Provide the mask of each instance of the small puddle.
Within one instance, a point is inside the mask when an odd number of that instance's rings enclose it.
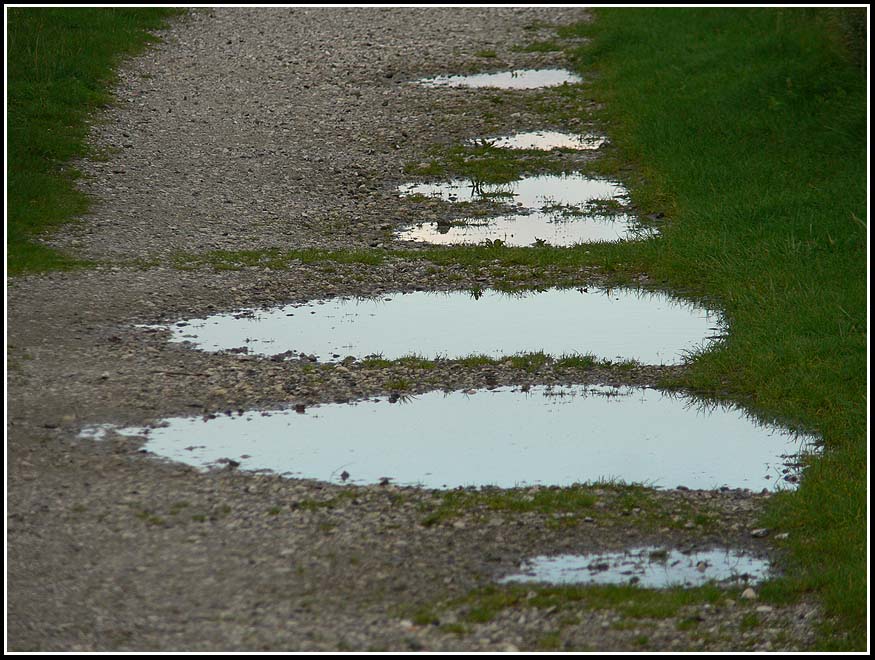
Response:
[[[505,72],[464,75],[444,75],[431,78],[422,79],[416,82],[429,87],[457,87],[519,89],[532,89],[556,86],[568,83],[572,84],[581,83],[582,79],[579,75],[564,69],[526,69]]]
[[[500,240],[510,246],[527,246],[541,242],[554,246],[563,247],[585,242],[632,240],[649,234],[632,216],[622,212],[627,200],[627,191],[622,184],[608,180],[592,178],[578,173],[567,175],[545,175],[528,177],[506,184],[475,184],[462,178],[442,183],[413,183],[400,186],[398,191],[404,196],[420,195],[455,202],[498,201],[515,207],[521,212],[445,223],[441,222],[424,223],[398,231],[398,239],[441,244],[476,244],[488,240]]]
[[[633,359],[646,364],[680,364],[688,352],[711,345],[722,325],[722,315],[660,293],[621,289],[555,289],[506,293],[496,291],[391,293],[375,299],[332,298],[287,305],[269,310],[247,310],[180,322],[170,328],[173,342],[187,342],[198,349],[210,351],[233,350],[268,356],[286,353],[312,355],[321,362],[336,362],[350,355],[358,359],[376,355],[391,360],[407,356],[458,358],[479,355],[498,357],[543,351],[554,356],[589,354],[601,359]]]
[[[470,144],[477,145],[487,144],[495,148],[529,150],[542,150],[546,151],[556,149],[591,150],[600,148],[606,141],[605,137],[592,134],[580,134],[551,131],[533,131],[492,138],[472,140]]]
[[[528,214],[495,216],[488,218],[465,219],[451,223],[432,222],[424,223],[397,232],[397,240],[429,243],[436,245],[477,245],[487,241],[493,242],[497,240],[510,247],[524,247],[544,244],[556,247],[568,247],[582,243],[611,242],[635,240],[652,234],[628,215],[608,216],[567,217],[540,212]]]
[[[146,437],[145,451],[204,469],[234,461],[244,470],[269,471],[290,477],[364,485],[390,479],[392,483],[436,489],[493,486],[504,488],[537,485],[565,486],[602,480],[616,480],[672,488],[681,485],[694,489],[734,488],[763,489],[793,488],[798,470],[795,457],[813,446],[814,438],[757,423],[742,410],[720,404],[704,408],[699,401],[650,389],[575,386],[559,387],[535,386],[526,391],[510,388],[445,392],[435,391],[408,397],[383,397],[350,404],[328,404],[288,410],[167,419],[155,429],[125,428],[119,434]],[[82,438],[99,438],[107,431],[103,427],[83,430]]]
[[[525,177],[517,181],[501,184],[474,183],[466,179],[457,179],[441,183],[413,183],[400,185],[398,189],[403,196],[418,195],[437,198],[450,202],[474,202],[482,200],[494,200],[531,209],[570,207],[583,210],[595,200],[628,200],[628,190],[618,182],[586,176],[580,173],[565,175],[542,175]]]
[[[768,560],[755,557],[742,551],[719,549],[704,551],[684,552],[656,547],[644,547],[623,552],[577,555],[539,556],[523,564],[520,573],[502,578],[499,583],[545,583],[559,585],[581,584],[620,585],[634,585],[646,588],[697,587],[713,581],[729,587],[758,583],[770,577],[770,566]]]

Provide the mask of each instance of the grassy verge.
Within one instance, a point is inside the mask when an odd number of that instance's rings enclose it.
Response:
[[[824,631],[822,643],[826,649],[866,648],[867,414],[867,279],[866,74],[858,62],[859,42],[845,28],[860,21],[832,9],[706,9],[598,9],[596,22],[569,29],[565,36],[590,36],[592,43],[575,51],[577,66],[592,82],[592,95],[604,104],[600,116],[618,152],[618,162],[633,163],[640,177],[629,181],[633,200],[643,212],[664,212],[667,218],[661,238],[636,254],[648,272],[672,286],[716,298],[726,311],[732,332],[724,348],[696,361],[688,384],[702,391],[727,392],[752,403],[764,417],[791,421],[822,433],[827,454],[809,470],[799,491],[776,498],[768,515],[772,522],[790,530],[790,577],[780,584],[788,598],[814,592],[822,601],[836,628]]]
[[[113,77],[113,67],[121,56],[134,54],[156,38],[146,31],[160,27],[166,17],[177,11],[170,9],[94,8],[8,8],[7,19],[7,265],[9,275],[74,267],[82,263],[34,241],[35,237],[87,211],[88,199],[73,186],[79,174],[69,164],[70,160],[90,153],[85,143],[88,116],[96,109],[112,101],[109,90]]]

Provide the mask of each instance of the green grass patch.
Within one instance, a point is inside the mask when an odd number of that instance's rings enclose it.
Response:
[[[561,633],[558,631],[551,631],[543,634],[539,637],[536,643],[536,648],[541,651],[558,651],[561,647]]]
[[[89,117],[95,110],[113,101],[109,90],[114,79],[113,68],[121,57],[135,54],[155,39],[148,31],[162,27],[166,18],[180,11],[166,8],[74,8],[14,7],[7,10],[7,266],[10,274],[74,268],[91,263],[70,257],[37,242],[35,238],[88,211],[88,199],[74,185],[80,174],[69,164],[72,159],[94,154],[86,144]]]
[[[488,268],[493,275],[505,277],[505,283],[494,287],[508,291],[531,287],[530,281],[550,279],[553,285],[578,286],[581,282],[580,272],[585,269],[598,269],[601,274],[609,277],[614,285],[634,284],[647,263],[659,251],[658,240],[648,239],[624,245],[606,242],[570,247],[554,247],[546,245],[535,247],[507,247],[499,241],[479,245],[437,246],[424,250],[335,250],[311,249],[288,250],[274,249],[250,250],[221,250],[204,253],[179,253],[174,256],[169,265],[180,270],[211,268],[217,271],[262,268],[282,270],[303,264],[328,268],[335,264],[381,265],[392,259],[430,262],[438,268],[444,266],[463,266],[473,268]],[[526,275],[518,282],[519,274],[505,271],[519,267],[526,268]],[[556,274],[567,273],[568,277],[556,279]]]
[[[697,511],[690,504],[675,503],[669,508],[646,485],[609,481],[599,481],[566,487],[501,489],[488,487],[477,490],[455,490],[442,493],[437,501],[421,505],[420,510],[424,515],[420,522],[426,526],[445,523],[454,519],[472,515],[476,518],[486,518],[495,513],[511,514],[536,513],[554,517],[546,519],[546,524],[555,527],[578,524],[586,516],[595,516],[600,524],[635,525],[640,529],[656,530],[666,527],[681,529],[689,520],[709,530],[715,525],[715,517],[709,510]],[[601,498],[610,506],[596,510],[595,505]]]
[[[728,590],[709,584],[697,588],[685,589],[679,588],[652,590],[629,586],[574,586],[548,587],[532,585],[489,586],[473,590],[464,597],[448,603],[449,607],[458,608],[467,623],[486,623],[492,621],[502,611],[509,608],[527,608],[552,609],[558,612],[568,611],[609,609],[628,619],[664,619],[676,616],[685,607],[707,603],[714,604],[726,599],[737,597],[737,590]]]
[[[551,513],[579,513],[586,510],[591,510],[597,500],[590,488],[573,486],[568,488],[542,489],[532,493],[529,489],[510,489],[486,488],[475,491],[458,490],[445,492],[441,495],[439,504],[422,508],[427,514],[422,523],[427,526],[435,524],[472,512],[506,512],[521,513],[528,512]]]
[[[773,498],[765,523],[790,531],[787,589],[798,595],[815,592],[840,624],[821,639],[825,649],[860,649],[866,647],[866,553],[867,175],[867,114],[865,69],[859,65],[859,11],[836,9],[786,8],[612,9],[596,9],[597,21],[565,30],[562,35],[588,37],[593,41],[575,51],[575,64],[592,83],[588,93],[604,105],[598,116],[615,148],[610,164],[628,184],[634,204],[645,212],[663,211],[666,217],[660,241],[633,248],[631,258],[668,287],[714,298],[725,311],[732,332],[723,346],[700,357],[685,380],[687,387],[747,402],[759,415],[821,432],[828,452],[808,469],[799,491]]]
[[[481,184],[503,184],[519,180],[524,174],[537,173],[548,173],[563,174],[576,170],[576,166],[568,161],[564,151],[554,151],[507,149],[495,147],[487,141],[482,141],[475,145],[434,146],[429,160],[405,164],[404,172],[411,175],[448,178],[452,177],[465,178]]]
[[[406,356],[391,360],[378,356],[371,356],[359,360],[357,364],[366,369],[383,369],[397,367],[430,371],[436,369],[439,364],[458,364],[468,368],[475,368],[487,366],[498,367],[509,367],[535,373],[543,368],[552,367],[559,369],[588,370],[598,367],[614,369],[621,372],[627,372],[641,365],[635,360],[615,361],[597,358],[590,354],[576,354],[553,356],[538,350],[538,352],[522,353],[500,357],[492,357],[480,354],[474,354],[457,358],[442,358],[430,359],[416,355]],[[518,292],[522,289],[514,289],[513,292]]]
[[[645,240],[626,245],[606,242],[570,247],[541,246],[537,247],[509,247],[499,243],[476,245],[442,246],[420,251],[395,250],[389,253],[402,258],[423,259],[439,266],[494,267],[525,267],[534,273],[546,271],[566,270],[576,276],[575,283],[580,284],[580,270],[588,268],[597,269],[603,274],[612,278],[617,285],[633,281],[642,271],[652,254],[660,249],[655,240]]]

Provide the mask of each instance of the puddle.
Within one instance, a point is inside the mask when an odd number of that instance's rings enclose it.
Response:
[[[564,69],[526,69],[506,72],[465,75],[447,75],[424,79],[416,82],[429,87],[457,87],[517,89],[531,89],[556,86],[568,83],[574,84],[582,82],[582,78],[576,74]]]
[[[503,184],[476,184],[466,179],[457,179],[441,183],[414,183],[401,185],[398,189],[403,196],[419,195],[438,198],[450,202],[474,202],[482,200],[494,200],[530,209],[556,208],[561,206],[572,207],[582,210],[594,200],[608,200],[613,199],[624,201],[628,198],[628,192],[622,184],[608,180],[589,177],[579,173],[565,175],[544,175],[525,177],[517,181]]]
[[[522,564],[521,573],[502,578],[499,583],[546,583],[560,585],[580,584],[621,585],[633,584],[643,588],[699,587],[712,580],[728,587],[759,583],[769,577],[770,567],[768,560],[757,558],[742,551],[718,549],[685,553],[677,550],[667,550],[657,547],[644,547],[623,552],[581,555],[540,556]]]
[[[428,393],[407,397],[385,397],[348,404],[328,404],[288,410],[167,419],[155,429],[120,429],[121,435],[146,435],[145,451],[204,469],[234,461],[242,470],[269,471],[291,477],[364,485],[387,479],[396,484],[439,489],[460,487],[558,485],[614,480],[660,487],[778,489],[793,489],[797,476],[794,457],[813,446],[814,438],[757,423],[742,410],[720,405],[706,408],[692,399],[650,389],[574,386],[560,387],[534,386],[526,392],[511,388]],[[86,428],[82,438],[99,438],[99,433]]]
[[[500,241],[510,247],[526,247],[543,243],[555,247],[567,247],[582,243],[609,242],[634,240],[650,234],[629,215],[574,217],[570,218],[538,212],[525,215],[498,216],[485,219],[465,219],[461,223],[445,224],[436,222],[424,223],[397,232],[397,240],[420,242],[439,245],[480,244],[486,241]]]
[[[380,356],[390,360],[415,355],[431,359],[439,357],[454,359],[475,355],[498,357],[543,351],[554,356],[589,354],[601,359],[620,360],[634,359],[646,364],[680,364],[688,352],[711,345],[722,325],[722,315],[660,293],[621,289],[555,289],[506,293],[490,290],[475,291],[391,293],[375,299],[333,298],[283,306],[269,310],[246,310],[184,321],[169,327],[172,342],[189,342],[193,347],[208,351],[233,350],[266,356],[303,353],[323,362],[335,362],[348,357]]]
[[[501,137],[473,140],[472,145],[487,144],[497,148],[510,149],[539,150],[567,149],[580,150],[592,150],[597,149],[607,142],[605,137],[592,134],[580,134],[551,131],[532,131]]]
[[[397,239],[442,244],[477,244],[487,240],[500,240],[510,246],[529,246],[540,241],[560,248],[584,242],[631,240],[647,235],[645,228],[630,215],[620,212],[627,201],[627,191],[622,184],[608,180],[591,178],[578,173],[569,175],[547,175],[527,177],[507,184],[476,184],[460,179],[442,183],[416,183],[399,186],[399,192],[405,196],[420,195],[454,202],[499,201],[516,207],[521,212],[449,223],[430,222],[404,229],[397,233]]]

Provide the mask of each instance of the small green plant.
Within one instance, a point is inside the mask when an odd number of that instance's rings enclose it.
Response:
[[[150,525],[157,526],[162,526],[166,524],[166,520],[163,518],[149,511],[144,509],[144,510],[139,511],[134,515],[138,518]]]
[[[469,634],[469,628],[463,624],[459,623],[448,623],[440,625],[440,630],[444,632],[454,634],[458,636],[464,636]]]
[[[398,391],[403,391],[411,389],[412,385],[411,381],[405,378],[395,378],[388,380],[384,383],[384,387],[389,390]]]
[[[755,612],[749,612],[743,616],[739,624],[739,629],[744,632],[750,631],[756,629],[761,625],[759,615]]]
[[[517,52],[526,52],[530,53],[535,52],[551,52],[563,50],[563,46],[556,42],[551,40],[545,40],[543,41],[538,41],[532,42],[524,46],[518,46],[511,49]]]
[[[170,511],[171,515],[177,515],[190,506],[190,503],[186,501],[179,501],[170,506]]]
[[[539,650],[546,651],[555,651],[561,649],[561,633],[558,631],[552,631],[543,634],[538,640],[536,645]]]

